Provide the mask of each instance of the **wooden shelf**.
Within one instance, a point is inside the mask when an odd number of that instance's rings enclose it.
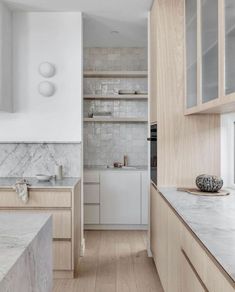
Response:
[[[148,99],[148,95],[141,94],[125,95],[123,94],[122,96],[121,94],[117,95],[97,95],[87,94],[89,95],[84,95],[84,99],[92,100],[96,99],[103,100],[123,100],[146,100]]]
[[[145,78],[148,76],[148,72],[146,71],[84,71],[84,77],[95,78]]]
[[[118,122],[123,123],[127,122],[131,123],[132,122],[143,123],[147,123],[148,120],[145,118],[130,118],[126,117],[128,118],[123,117],[121,118],[117,117],[114,117],[110,118],[84,118],[84,122],[111,122],[109,123]]]

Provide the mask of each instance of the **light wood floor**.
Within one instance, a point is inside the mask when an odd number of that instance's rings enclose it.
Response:
[[[147,258],[146,245],[146,231],[86,231],[85,235],[86,245],[86,251],[85,255],[81,260],[80,265],[79,278],[70,280],[55,280],[53,292],[163,292],[152,258]]]

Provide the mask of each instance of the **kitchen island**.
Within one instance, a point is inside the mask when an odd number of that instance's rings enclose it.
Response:
[[[164,290],[171,292],[197,292],[201,291],[220,292],[230,292],[235,291],[235,229],[234,225],[235,219],[235,190],[230,190],[229,196],[197,196],[183,191],[179,191],[175,188],[157,187],[152,183],[151,190],[151,249],[153,256]]]
[[[4,292],[8,291],[15,292],[29,292],[33,291],[38,292],[48,292],[52,291],[52,219],[50,215],[46,214],[30,214],[8,213],[0,213],[0,292]]]
[[[234,281],[234,287],[235,285],[235,191],[230,189],[230,195],[226,196],[219,196],[211,197],[190,195],[186,192],[178,191],[174,188],[159,188],[160,193],[177,213],[183,221],[207,250]]]
[[[44,213],[52,215],[52,222],[53,226],[52,230],[53,236],[53,241],[52,245],[53,251],[53,269],[55,278],[72,278],[77,275],[81,244],[83,236],[80,189],[80,178],[66,178],[57,181],[53,180],[46,182],[39,182],[33,178],[26,178],[30,185],[28,190],[29,198],[26,204],[18,197],[13,187],[18,178],[0,178],[0,214],[10,212],[26,213],[30,214],[33,213],[37,214]]]

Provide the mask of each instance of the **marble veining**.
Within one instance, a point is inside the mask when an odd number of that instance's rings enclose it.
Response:
[[[45,214],[30,214],[8,213],[0,213],[0,292],[4,292],[8,291],[15,292],[28,292],[32,291],[39,292],[49,292],[52,288],[52,222],[51,215]]]
[[[81,144],[77,143],[70,143],[72,144],[64,143],[58,143],[54,144],[50,143],[0,143],[0,177],[30,177],[34,176],[39,173],[54,175],[55,173],[55,167],[61,164],[63,165],[64,172],[64,176],[69,177],[73,177],[80,176],[81,172]]]
[[[74,188],[78,182],[80,182],[81,179],[79,177],[69,178],[65,178],[61,180],[59,180],[51,179],[50,181],[46,182],[40,182],[35,178],[29,177],[25,177],[25,178],[29,184],[30,184],[29,189],[40,188]],[[0,177],[0,189],[3,188],[12,188],[15,184],[18,179],[19,178],[9,177]]]
[[[235,190],[230,190],[230,195],[221,197],[207,197],[191,195],[185,192],[178,191],[174,188],[162,188],[158,188],[161,193],[183,220],[190,228],[223,268],[235,282]]]

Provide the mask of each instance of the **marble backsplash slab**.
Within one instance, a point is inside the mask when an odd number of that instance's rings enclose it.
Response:
[[[53,175],[55,174],[55,167],[60,164],[63,165],[64,175],[66,177],[76,177],[81,175],[81,164],[82,160],[81,149],[81,144],[77,143],[8,143],[0,144],[0,177],[31,177],[38,173]]]

